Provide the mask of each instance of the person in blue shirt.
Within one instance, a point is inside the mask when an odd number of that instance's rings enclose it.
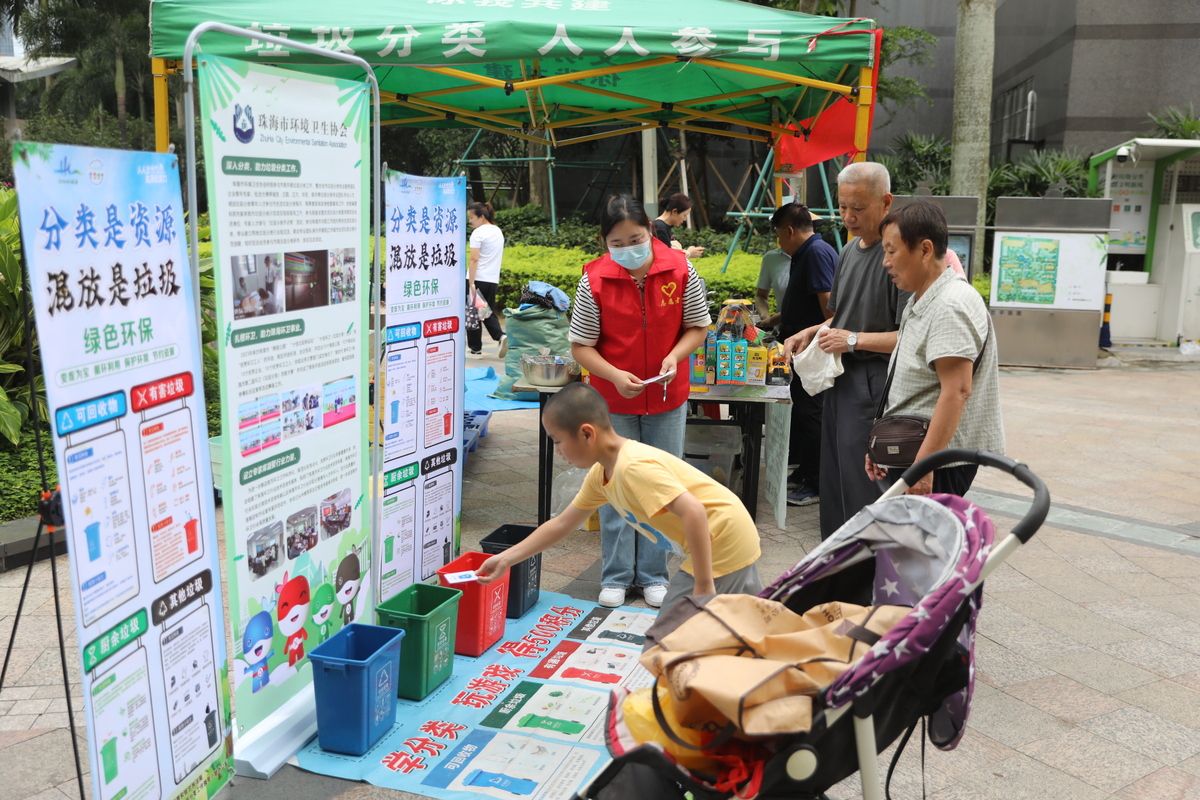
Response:
[[[779,341],[783,340],[807,328],[824,323],[834,313],[827,308],[839,254],[814,231],[812,216],[805,205],[790,202],[778,208],[771,219],[780,250],[791,258],[787,287],[779,312]],[[797,465],[789,480],[788,504],[797,506],[819,503],[819,488],[822,406],[822,398],[810,396],[803,388],[799,379],[793,374],[791,386],[792,416],[789,463]]]

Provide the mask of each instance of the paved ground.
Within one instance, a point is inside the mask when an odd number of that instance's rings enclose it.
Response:
[[[930,798],[1068,798],[1074,800],[1200,797],[1200,585],[1200,541],[1200,371],[1178,364],[1147,369],[1127,365],[1098,372],[1007,371],[1000,379],[1010,454],[1029,463],[1048,483],[1056,505],[1049,524],[987,582],[976,656],[979,675],[968,735],[953,753],[928,750],[924,779]],[[0,702],[0,763],[6,765],[3,798],[53,800],[77,796],[57,654],[49,566],[36,566],[29,603]],[[470,458],[464,483],[463,548],[468,549],[500,523],[536,521],[536,411],[513,411],[495,415],[490,435]],[[315,776],[288,766],[268,782],[238,780],[228,797],[249,800],[361,800],[403,797],[397,792]],[[593,600],[599,536],[578,531],[547,555],[542,569],[544,587]],[[785,531],[766,523],[771,515],[761,506],[762,576],[770,580],[804,555],[817,539],[815,507],[791,510]],[[972,495],[1005,528],[1024,507],[1022,489],[1002,475],[984,473]],[[915,798],[921,790],[920,748],[910,747],[901,761],[892,795]],[[0,634],[8,635],[23,573],[0,574]],[[68,599],[65,606],[70,662],[75,665],[73,612]],[[857,796],[853,778],[830,792],[842,800]],[[69,579],[60,560],[62,586]]]

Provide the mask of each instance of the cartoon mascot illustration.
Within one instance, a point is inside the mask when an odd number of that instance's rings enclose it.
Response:
[[[337,599],[342,605],[341,615],[344,625],[353,622],[355,617],[354,600],[359,593],[362,576],[359,557],[363,548],[359,547],[351,550],[342,560],[338,566],[335,577],[335,587]]]
[[[321,583],[313,593],[313,608],[312,621],[318,630],[315,636],[318,645],[328,639],[330,632],[331,625],[329,621],[333,612],[336,596],[333,587],[327,583]]]
[[[303,625],[307,622],[310,602],[310,590],[307,578],[299,575],[289,580],[286,570],[281,585],[276,585],[276,592],[280,594],[276,612],[280,631],[287,636],[285,647],[289,661],[289,666],[293,666],[304,657],[304,640],[308,637]]]
[[[270,682],[268,661],[274,654],[272,643],[274,635],[271,616],[266,610],[253,615],[247,624],[243,638],[243,651],[252,679],[252,693],[256,693]]]

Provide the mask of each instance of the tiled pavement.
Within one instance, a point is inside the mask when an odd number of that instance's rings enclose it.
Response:
[[[1200,797],[1200,558],[1144,544],[1163,531],[1189,543],[1200,528],[1200,371],[1180,368],[1086,373],[1010,371],[1001,378],[1009,454],[1026,461],[1048,482],[1055,502],[1075,509],[1059,518],[1064,528],[1046,527],[988,580],[979,628],[975,701],[967,735],[955,752],[927,749],[923,786],[933,800],[1061,798],[1084,800]],[[49,567],[35,568],[31,615],[23,620],[6,687],[0,694],[0,762],[7,767],[0,797],[77,798],[55,640]],[[471,548],[498,524],[536,520],[536,411],[512,411],[495,415],[489,435],[469,458],[464,485],[463,548]],[[228,797],[291,800],[401,798],[401,793],[309,775],[287,766],[269,782],[238,780]],[[774,527],[764,504],[760,512],[764,579],[773,578],[801,557],[817,541],[816,507],[790,510],[786,531]],[[542,586],[550,590],[579,589],[599,556],[598,535],[579,531],[545,555]],[[977,483],[978,497],[1002,530],[1011,524],[1023,490],[999,473],[983,473]],[[913,743],[902,757],[893,785],[893,797],[913,798],[923,790],[919,748]],[[23,573],[0,574],[0,634],[7,636]],[[858,796],[856,777],[830,791],[841,800]],[[74,616],[67,597],[65,631],[72,637]]]

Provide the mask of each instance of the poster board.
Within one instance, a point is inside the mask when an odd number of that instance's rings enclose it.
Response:
[[[17,142],[13,149],[23,241],[41,350],[54,451],[61,488],[79,647],[93,797],[103,800],[209,798],[228,782],[233,770],[225,749],[230,726],[225,627],[208,448],[196,291],[185,247],[178,158],[172,155]]]
[[[499,799],[560,800],[574,796],[609,762],[605,733],[611,688],[619,686],[632,690],[650,686],[654,679],[638,662],[646,631],[655,620],[657,611],[624,607],[603,609],[561,594],[543,591],[538,604],[519,620],[510,620],[502,641],[478,658],[454,656],[454,675],[421,701],[397,700],[396,725],[360,758],[323,751],[315,740],[296,755],[301,769],[442,800],[478,800],[485,796]]]
[[[1150,217],[1154,167],[1113,166],[1110,188],[1112,210],[1108,249],[1108,253],[1127,254],[1144,254],[1146,250]]]
[[[1105,272],[1107,261],[1107,237],[1101,234],[1025,232],[998,230],[994,239],[990,303],[992,307],[1053,309],[1058,310],[1103,310],[1105,295]]]
[[[226,552],[230,592],[238,770],[265,776],[293,753],[315,730],[311,667],[306,654],[350,621],[373,621],[368,448],[368,340],[369,274],[368,219],[370,90],[368,83],[302,74],[247,62],[202,55],[198,60],[221,363]]]
[[[385,178],[386,208],[386,330],[382,360],[383,480],[377,565],[380,603],[413,583],[427,581],[458,553],[461,509],[464,376],[463,318],[465,305],[466,243],[466,199],[464,178],[424,178],[389,171]]]

